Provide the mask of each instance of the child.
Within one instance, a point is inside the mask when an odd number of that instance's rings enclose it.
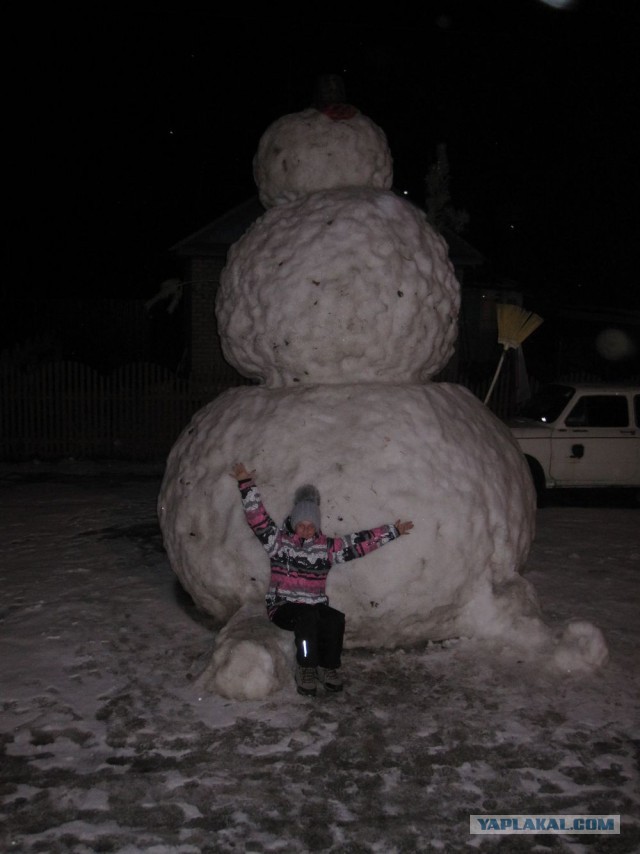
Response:
[[[341,563],[364,556],[400,536],[408,533],[413,526],[411,521],[395,523],[337,538],[327,537],[320,531],[320,495],[313,485],[302,486],[296,491],[292,511],[282,527],[277,526],[265,509],[252,475],[241,462],[233,466],[232,475],[237,479],[247,521],[269,555],[271,564],[271,577],[266,599],[268,618],[279,627],[294,632],[297,664],[296,681],[298,693],[315,696],[317,680],[321,681],[328,692],[342,691],[343,684],[339,672],[345,624],[345,614],[329,606],[325,588],[328,573],[334,563]]]

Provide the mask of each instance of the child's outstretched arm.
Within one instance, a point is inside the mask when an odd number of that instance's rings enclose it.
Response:
[[[411,521],[407,521],[403,522],[400,520],[395,521],[395,526],[401,536],[409,533],[410,530],[414,527],[414,523]]]
[[[397,520],[394,525],[387,525],[372,529],[359,532],[343,537],[333,539],[330,550],[332,562],[341,563],[356,559],[364,556],[397,538],[408,533],[414,527],[413,522]]]
[[[239,482],[244,480],[248,480],[253,479],[253,475],[255,474],[255,470],[251,472],[248,471],[246,467],[243,463],[239,462],[234,465],[230,474]]]
[[[249,472],[243,463],[235,463],[230,474],[237,480],[241,496],[244,511],[249,525],[269,554],[276,544],[278,529],[277,525],[267,512],[262,502],[260,494],[253,478],[254,472]]]

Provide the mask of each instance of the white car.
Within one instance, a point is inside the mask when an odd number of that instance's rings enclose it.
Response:
[[[554,384],[543,387],[521,410],[518,416],[507,423],[528,461],[539,498],[543,496],[545,489],[563,487],[626,487],[640,489],[640,386],[596,384]]]

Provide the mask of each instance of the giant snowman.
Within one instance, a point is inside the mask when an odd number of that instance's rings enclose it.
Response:
[[[291,636],[268,623],[263,602],[270,572],[267,557],[245,521],[231,466],[240,460],[253,469],[268,511],[279,522],[290,513],[294,488],[310,481],[320,489],[324,533],[341,534],[408,517],[416,523],[412,534],[362,560],[333,569],[327,586],[331,604],[347,613],[346,647],[391,647],[460,636],[521,638],[523,643],[547,644],[550,633],[539,619],[535,593],[518,571],[526,559],[534,532],[535,498],[526,463],[507,429],[466,388],[429,380],[451,359],[457,332],[459,289],[443,238],[431,228],[422,212],[392,191],[392,162],[384,132],[369,119],[345,103],[329,103],[278,119],[262,136],[254,161],[254,174],[266,212],[231,249],[217,296],[217,321],[225,356],[240,372],[260,383],[228,390],[195,415],[170,452],[159,500],[161,526],[171,566],[199,608],[223,622],[206,675],[207,686],[236,699],[264,697],[289,680],[294,657]]]

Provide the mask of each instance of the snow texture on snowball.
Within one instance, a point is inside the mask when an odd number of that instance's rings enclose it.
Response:
[[[265,698],[290,682],[292,677],[293,645],[293,636],[280,630],[266,618],[264,607],[256,604],[248,604],[239,609],[217,636],[211,661],[198,681],[205,690],[211,690],[225,697],[242,700],[257,700]]]
[[[423,212],[391,192],[362,189],[324,191],[266,212],[231,249],[221,280],[216,309],[224,357],[244,375],[261,380],[272,388],[298,383],[415,382],[429,378],[444,367],[452,355],[456,336],[460,293],[445,241],[430,227]]]
[[[573,621],[568,623],[557,642],[557,647],[553,656],[553,660],[557,668],[566,673],[584,674],[595,671],[606,664],[609,656],[606,642],[600,629],[587,621]]]
[[[521,615],[538,613],[534,591],[518,573],[526,558],[534,532],[535,496],[526,464],[508,429],[466,389],[451,384],[433,383],[422,386],[356,385],[304,387],[271,391],[260,387],[232,388],[196,414],[170,453],[159,500],[161,528],[171,565],[200,608],[227,622],[246,603],[263,606],[269,575],[269,558],[246,524],[236,483],[227,473],[238,459],[255,471],[267,510],[279,524],[289,512],[295,488],[308,481],[317,485],[322,497],[322,523],[325,534],[340,535],[406,518],[415,521],[414,531],[362,559],[332,568],[327,585],[331,603],[347,614],[346,645],[378,648],[474,633],[492,635],[495,623],[504,632],[511,630]],[[493,623],[471,618],[475,602]]]
[[[254,175],[261,201],[266,208],[291,201],[320,190],[354,186],[367,186],[379,189],[390,189],[393,177],[393,165],[385,134],[373,121],[359,113],[348,119],[333,120],[313,107],[300,112],[284,116],[275,121],[262,136],[253,163]]]

